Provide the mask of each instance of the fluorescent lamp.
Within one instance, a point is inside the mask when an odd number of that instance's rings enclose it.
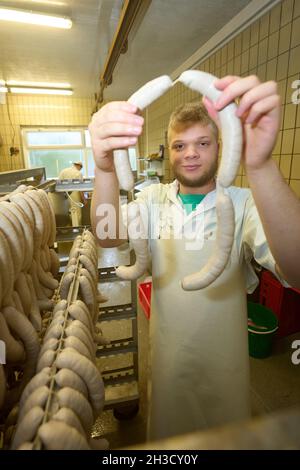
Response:
[[[22,10],[3,8],[0,7],[0,20],[11,21],[22,23],[26,23],[38,25],[69,29],[72,27],[72,22],[70,19],[57,16],[50,15],[46,15],[41,13],[36,13]]]
[[[49,0],[31,0],[32,3],[45,4],[46,4],[48,7],[50,3],[51,6],[55,5],[56,6],[66,6],[66,3],[64,2],[56,1],[52,1],[52,0],[49,2]]]
[[[30,94],[41,94],[62,95],[72,95],[73,91],[72,90],[62,89],[58,89],[52,88],[54,89],[48,88],[35,88],[15,87],[10,87],[10,91],[11,93]]]
[[[7,87],[5,86],[6,84],[4,80],[0,79],[0,93],[7,93],[8,91]]]
[[[40,82],[22,81],[10,80],[6,82],[6,85],[11,86],[37,87],[52,88],[71,88],[71,85],[68,83],[58,83]],[[0,84],[1,86],[1,82],[0,80]],[[3,85],[5,84],[3,81]]]
[[[71,107],[72,106],[60,105],[55,105],[37,104],[17,104],[14,106],[17,106],[23,108],[41,108],[46,109],[44,108],[55,109],[70,109]]]

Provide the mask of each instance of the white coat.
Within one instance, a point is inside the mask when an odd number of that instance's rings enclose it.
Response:
[[[200,270],[212,252],[216,235],[216,191],[211,191],[189,216],[185,216],[184,208],[177,196],[178,183],[152,185],[140,193],[137,200],[145,207],[149,217],[148,227],[152,260],[152,273],[153,281],[150,330],[151,355],[150,404],[148,439],[159,439],[248,418],[250,414],[250,396],[246,292],[252,292],[259,282],[251,263],[252,256],[260,264],[275,274],[275,261],[269,249],[260,220],[249,189],[233,187],[228,188],[235,210],[235,238],[230,261],[221,276],[208,288],[192,292],[184,292],[179,283],[184,276]],[[181,218],[184,234],[180,240],[176,234],[178,223],[174,223],[174,218]],[[203,237],[192,241],[194,225],[203,229]]]

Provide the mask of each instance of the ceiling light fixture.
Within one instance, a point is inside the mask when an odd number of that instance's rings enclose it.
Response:
[[[0,93],[7,93],[8,89],[7,88],[5,85],[6,85],[4,80],[0,79]]]
[[[30,87],[34,87],[55,88],[71,88],[71,85],[68,83],[62,83],[38,82],[26,81],[8,80],[7,82],[6,80],[6,85],[11,86],[15,86],[20,87],[18,86]]]
[[[33,3],[44,4],[46,4],[48,7],[50,3],[50,6],[65,6],[67,5],[66,2],[54,1],[50,0],[29,0]]]
[[[15,106],[28,109],[29,108],[39,108],[46,109],[44,108],[55,109],[71,109],[71,106],[65,105],[56,105],[38,104],[16,104]]]
[[[0,7],[0,20],[11,21],[15,22],[32,24],[46,26],[68,29],[72,28],[72,21],[68,18],[57,16],[51,15],[47,15],[40,13],[35,13],[31,11],[4,8]]]
[[[27,94],[41,94],[62,95],[71,95],[73,94],[73,90],[69,89],[49,88],[41,88],[21,87],[9,87],[9,91],[12,93]]]

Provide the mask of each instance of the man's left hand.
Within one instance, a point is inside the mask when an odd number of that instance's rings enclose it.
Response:
[[[244,78],[233,76],[227,76],[214,82],[215,87],[224,92],[214,105],[205,97],[203,101],[211,117],[217,121],[217,111],[221,111],[226,105],[237,99],[239,99],[236,115],[240,118],[243,125],[244,135],[243,159],[246,169],[253,170],[261,168],[271,156],[277,139],[278,132],[280,127],[281,105],[280,97],[277,91],[277,83],[271,80],[262,84],[258,78],[254,75]]]

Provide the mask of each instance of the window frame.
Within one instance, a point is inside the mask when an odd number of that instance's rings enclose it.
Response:
[[[25,168],[31,168],[30,163],[30,157],[29,155],[31,150],[68,150],[66,149],[75,150],[82,150],[83,154],[83,161],[84,177],[88,178],[87,174],[88,166],[88,152],[92,148],[87,146],[85,131],[88,131],[88,127],[82,126],[22,126],[21,131],[23,152],[24,156],[24,160]],[[28,132],[80,132],[81,136],[81,145],[55,145],[51,144],[47,145],[30,145],[28,142]],[[51,179],[59,179],[57,178],[48,178]]]
[[[88,176],[88,154],[90,150],[92,153],[92,147],[87,145],[87,140],[85,134],[86,131],[89,132],[87,126],[59,126],[55,125],[51,126],[28,126],[24,125],[26,126],[21,126],[21,136],[25,167],[26,169],[30,168],[30,159],[29,154],[31,150],[66,150],[68,149],[72,150],[76,149],[78,150],[82,150],[83,154],[83,168],[84,178],[92,178]],[[32,132],[73,132],[80,132],[82,145],[41,145],[29,145],[27,133]],[[136,145],[129,148],[135,148],[136,168],[135,172],[138,170],[139,152],[139,148],[137,143]],[[59,179],[54,177],[48,179]]]

